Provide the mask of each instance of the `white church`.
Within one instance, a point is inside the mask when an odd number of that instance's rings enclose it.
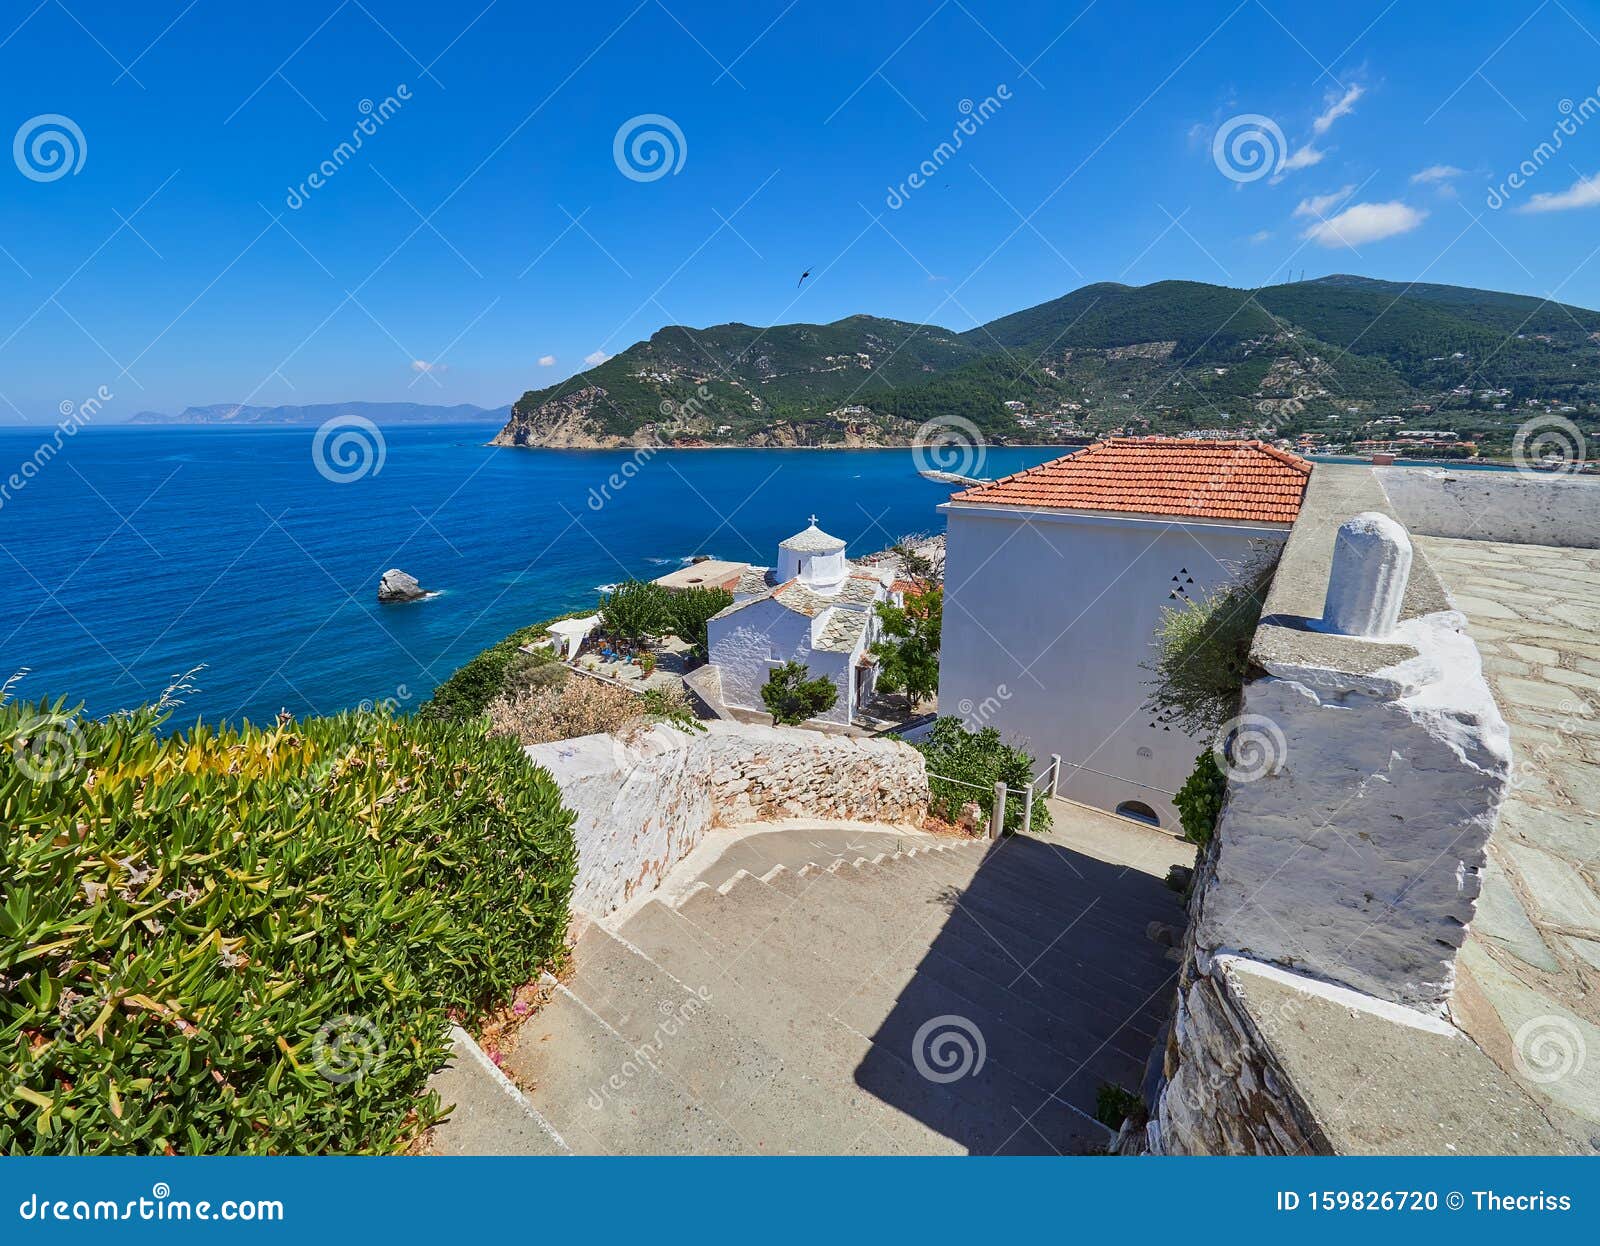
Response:
[[[780,543],[777,568],[746,565],[732,571],[724,583],[736,600],[708,622],[709,661],[719,672],[723,705],[765,714],[761,691],[773,669],[789,661],[803,662],[812,677],[827,677],[839,691],[834,705],[817,720],[847,726],[874,691],[878,669],[869,649],[880,633],[874,606],[883,601],[899,601],[892,570],[859,566],[848,561],[845,541],[821,531],[813,514],[808,527]]]

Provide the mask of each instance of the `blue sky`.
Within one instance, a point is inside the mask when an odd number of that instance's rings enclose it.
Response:
[[[1263,4],[976,3],[839,4],[823,0],[537,5],[469,0],[463,5],[285,0],[267,8],[203,0],[127,4],[10,0],[0,21],[0,78],[14,160],[0,170],[0,420],[54,422],[59,406],[107,390],[103,421],[191,404],[364,399],[495,405],[566,376],[670,323],[825,321],[860,312],[964,328],[1093,282],[1188,278],[1248,287],[1303,269],[1519,290],[1600,307],[1600,111],[1600,5],[1591,2]],[[619,129],[650,114],[671,120],[675,172],[626,176],[614,155]],[[1271,153],[1263,176],[1213,142],[1237,117],[1253,115]],[[51,162],[50,130],[67,135],[72,173]],[[370,130],[354,153],[335,155],[365,117]],[[926,160],[935,171],[916,189],[907,180]],[[967,117],[959,150],[937,151]],[[336,171],[300,194],[324,160]],[[1504,184],[1527,161],[1522,187]]]

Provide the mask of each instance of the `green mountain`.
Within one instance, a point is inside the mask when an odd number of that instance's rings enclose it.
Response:
[[[928,420],[967,420],[991,441],[1054,442],[1113,433],[1225,430],[1282,439],[1313,432],[1328,447],[1392,433],[1396,426],[1448,429],[1497,449],[1530,416],[1556,413],[1587,427],[1600,424],[1600,313],[1525,296],[1440,285],[1410,285],[1341,275],[1249,291],[1180,280],[1137,287],[1102,282],[963,332],[857,315],[828,325],[670,327],[582,374],[522,397],[495,443],[527,446],[674,445],[905,445]]]

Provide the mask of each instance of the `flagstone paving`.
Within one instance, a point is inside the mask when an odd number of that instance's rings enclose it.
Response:
[[[1452,1010],[1458,1024],[1542,1104],[1555,1124],[1580,1141],[1600,1146],[1600,551],[1437,538],[1413,538],[1439,575],[1483,655],[1484,671],[1512,733],[1513,783],[1491,843],[1482,899],[1462,956]]]

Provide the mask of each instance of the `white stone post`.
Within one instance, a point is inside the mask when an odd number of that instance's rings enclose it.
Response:
[[[1361,513],[1344,522],[1337,532],[1322,623],[1327,629],[1345,635],[1379,640],[1390,635],[1397,625],[1412,563],[1412,546],[1405,528],[1389,516],[1376,512]]]
[[[1047,796],[1055,796],[1058,790],[1061,762],[1061,754],[1050,754],[1049,777],[1047,781],[1045,792]]]
[[[1003,832],[1005,819],[1007,795],[1007,787],[1004,780],[995,782],[993,807],[991,815],[988,838],[993,841],[1000,839]]]
[[[1035,791],[1034,786],[1031,782],[1023,790],[1023,810],[1021,832],[1026,835],[1031,832],[1031,822]]]

